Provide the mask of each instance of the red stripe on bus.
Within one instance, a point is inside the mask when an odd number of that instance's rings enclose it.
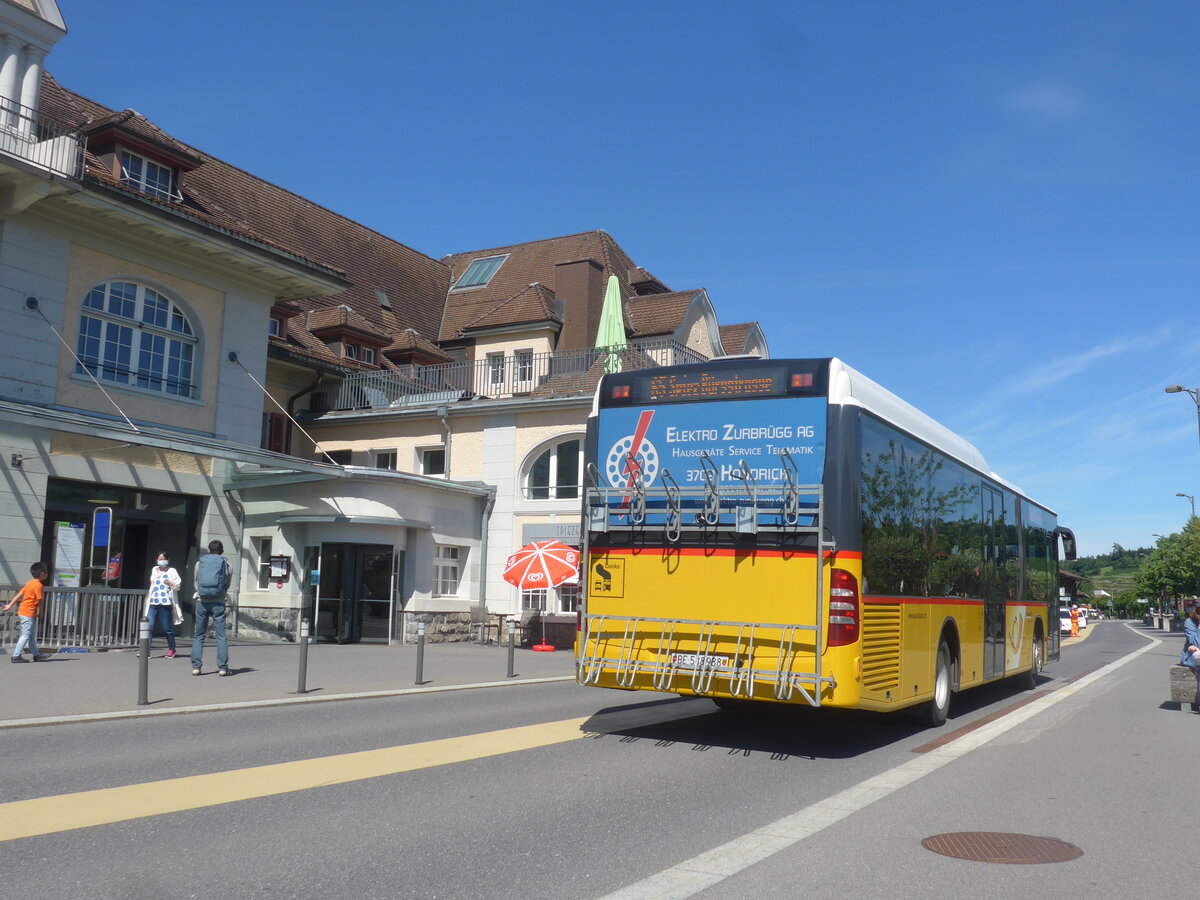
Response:
[[[615,547],[590,547],[589,552],[590,556],[618,555],[625,556],[637,555],[664,554],[690,556],[731,557],[735,556],[788,557],[816,558],[816,552],[811,550],[782,550],[768,549],[740,550],[736,548],[724,548],[676,547],[658,545],[645,548]],[[861,559],[861,552],[836,551],[836,559]]]
[[[874,595],[863,597],[863,602],[868,604],[911,605],[975,605],[982,606],[985,600],[975,598],[939,597],[892,597]],[[1047,605],[1045,601],[1027,601],[1005,600],[1006,607],[1022,607],[1044,609]]]

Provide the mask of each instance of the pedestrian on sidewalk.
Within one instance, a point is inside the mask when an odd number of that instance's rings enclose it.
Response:
[[[1183,624],[1185,639],[1185,645],[1181,655],[1180,664],[1189,667],[1197,677],[1197,691],[1191,706],[1194,712],[1200,712],[1200,657],[1200,612],[1200,602],[1188,607],[1187,614]]]
[[[150,570],[149,585],[143,613],[149,620],[149,631],[151,644],[159,622],[167,639],[168,649],[165,657],[172,660],[176,655],[174,625],[182,624],[182,615],[179,607],[177,594],[182,582],[177,570],[170,566],[169,555],[165,551],[158,553],[156,565]]]
[[[202,660],[206,631],[211,620],[216,635],[218,676],[229,676],[226,612],[226,595],[231,579],[231,570],[228,562],[223,556],[223,543],[217,539],[208,543],[208,553],[200,557],[195,566],[195,629],[191,655],[192,673],[196,677],[202,673]]]
[[[43,596],[43,585],[48,575],[48,565],[40,561],[31,565],[30,572],[32,577],[3,609],[6,613],[19,601],[18,612],[21,628],[21,632],[11,659],[13,663],[27,663],[21,654],[27,645],[34,661],[42,661],[49,657],[45,654],[40,653],[36,644],[36,622],[39,617]]]

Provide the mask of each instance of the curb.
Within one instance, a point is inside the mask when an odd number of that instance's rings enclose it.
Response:
[[[351,700],[359,700],[512,686],[575,681],[575,675],[568,675],[506,681],[459,684],[434,687],[419,687],[381,691],[276,698],[158,709],[140,709],[21,719],[0,720],[0,730],[148,717],[296,705]]]

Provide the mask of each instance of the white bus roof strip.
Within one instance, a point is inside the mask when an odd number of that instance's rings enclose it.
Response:
[[[940,451],[973,468],[994,478],[984,457],[975,446],[940,423],[837,358],[830,360],[828,400],[833,404],[858,406],[874,413],[884,420],[924,441]]]

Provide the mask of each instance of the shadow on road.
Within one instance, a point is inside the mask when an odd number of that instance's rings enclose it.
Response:
[[[721,710],[702,698],[673,699],[605,708],[590,719],[583,730],[597,731],[597,739],[615,738],[624,743],[650,742],[657,746],[687,745],[696,750],[724,749],[731,755],[768,754],[772,760],[803,759],[845,759],[859,756],[918,735],[931,739],[966,724],[984,714],[993,714],[1030,696],[1015,679],[1008,679],[954,695],[947,724],[934,730],[921,725],[905,710],[885,713],[827,708],[823,709],[767,703],[746,705],[735,710]],[[634,710],[667,710],[676,704],[687,704],[695,713],[662,722],[613,728],[611,722],[612,716]],[[1039,687],[1053,684],[1053,679],[1041,677]]]

